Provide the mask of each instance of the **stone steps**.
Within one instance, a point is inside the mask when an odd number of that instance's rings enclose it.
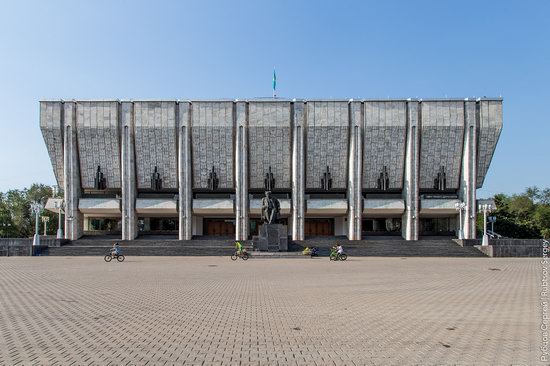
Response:
[[[413,257],[484,257],[486,256],[474,247],[462,247],[450,239],[407,241],[398,239],[394,240],[372,240],[350,241],[346,239],[318,239],[314,238],[299,242],[289,243],[289,252],[300,252],[306,247],[317,247],[321,256],[328,256],[331,247],[340,242],[349,256]],[[186,241],[156,239],[152,240],[119,241],[124,255],[133,256],[228,256],[234,252],[234,241],[227,239],[192,240]],[[47,255],[56,256],[93,256],[104,255],[108,253],[114,241],[107,240],[81,239],[59,247],[50,247]],[[245,246],[253,256],[248,242]]]
[[[234,248],[196,248],[184,247],[180,248],[172,246],[165,246],[143,247],[132,246],[130,247],[122,247],[122,254],[126,256],[229,256],[234,253]],[[109,253],[110,248],[102,246],[98,247],[90,246],[83,246],[75,247],[65,246],[67,247],[55,248],[49,248],[48,255],[53,256],[103,256]]]
[[[225,239],[211,240],[192,240],[186,241],[157,239],[151,240],[141,240],[125,241],[109,239],[91,239],[87,238],[73,241],[69,244],[58,248],[49,248],[49,255],[54,256],[77,256],[84,255],[89,256],[104,255],[108,253],[112,247],[113,243],[118,242],[124,255],[133,256],[222,256],[231,255],[234,251],[234,241]]]
[[[370,240],[350,241],[346,239],[336,239],[332,240],[322,239],[307,239],[307,240],[293,243],[292,250],[296,251],[306,247],[317,247],[321,256],[326,255],[330,252],[330,248],[338,243],[342,244],[346,253],[351,256],[380,256],[403,257],[485,257],[485,255],[475,248],[471,247],[462,247],[449,239],[408,241],[402,240]]]

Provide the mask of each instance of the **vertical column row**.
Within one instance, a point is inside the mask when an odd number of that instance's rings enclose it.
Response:
[[[364,114],[361,102],[350,101],[349,107],[350,119],[350,132],[348,189],[348,240],[361,240],[362,232],[362,213],[363,207],[362,184],[362,168],[363,164],[362,159],[363,154],[362,149],[362,129]]]
[[[137,236],[137,217],[135,207],[136,197],[136,189],[135,158],[134,139],[134,105],[130,102],[122,102],[120,106],[121,124],[121,153],[122,187],[122,240],[134,240]]]
[[[304,240],[305,201],[305,158],[304,154],[305,120],[305,113],[304,102],[294,102],[293,119],[292,156],[292,240]]]
[[[236,221],[236,240],[248,240],[249,214],[248,183],[248,139],[247,135],[248,127],[248,123],[247,102],[236,102],[236,134],[235,165],[236,169],[235,174],[236,182],[236,203],[235,207]]]
[[[65,102],[63,106],[63,115],[64,137],[63,143],[64,147],[64,178],[65,210],[65,238],[71,240],[75,240],[81,237],[83,233],[83,216],[80,212],[78,206],[79,199],[81,195],[81,186],[76,129],[76,103],[72,102]]]
[[[414,101],[408,101],[407,106],[407,134],[405,160],[405,169],[403,191],[403,196],[405,207],[405,211],[402,217],[402,236],[407,240],[418,240],[419,186],[418,188],[419,170],[419,115],[420,111],[418,102]]]
[[[180,102],[178,105],[177,121],[178,131],[178,177],[179,205],[178,209],[179,223],[179,240],[192,240],[192,183],[191,136],[191,119],[192,107],[189,102]]]
[[[465,129],[461,173],[461,177],[459,194],[461,201],[465,203],[465,210],[463,220],[463,230],[465,239],[475,239],[476,233],[476,179],[477,173],[476,169],[477,163],[477,158],[476,154],[477,148],[477,138],[476,103],[473,101],[465,101],[464,106]]]

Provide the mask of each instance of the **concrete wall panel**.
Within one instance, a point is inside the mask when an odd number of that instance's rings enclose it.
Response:
[[[347,176],[349,133],[349,114],[347,102],[320,101],[318,102],[307,102],[306,162],[306,188],[312,188],[317,189],[321,188],[321,179],[328,165],[333,181],[332,188],[343,189],[347,188]]]
[[[193,102],[192,107],[192,144],[193,166],[193,188],[208,188],[208,179],[209,173],[214,165],[219,181],[219,188],[234,188],[234,129],[233,102]]]
[[[502,129],[502,101],[481,101],[479,104],[479,122],[477,160],[477,188],[481,188],[488,170],[491,161]]]
[[[389,101],[387,102],[365,102],[364,140],[363,171],[363,188],[368,189],[374,189],[378,188],[378,179],[385,165],[387,168],[389,179],[389,188],[394,188],[401,189],[403,186],[403,177],[405,154],[406,132],[406,102],[401,102]]]
[[[76,118],[78,145],[78,149],[80,161],[80,171],[82,188],[93,188],[95,175],[97,170],[97,166],[101,166],[101,170],[104,175],[108,189],[121,188],[120,149],[120,131],[118,119],[118,102],[77,102],[77,114]]]
[[[291,107],[289,102],[250,102],[249,107],[249,157],[249,180],[251,189],[264,189],[264,177],[270,165],[275,181],[275,188],[280,189],[291,189]]]
[[[459,185],[463,144],[464,126],[464,102],[460,101],[430,101],[421,103],[421,122],[422,126],[421,130],[420,171],[420,189],[433,189],[435,180],[441,166],[445,167],[448,189],[458,189]]]
[[[147,189],[151,188],[151,176],[154,171],[155,165],[158,169],[162,180],[162,187],[166,189],[178,189],[177,176],[177,136],[175,112],[176,108],[175,102],[135,102],[134,110],[135,130],[135,143],[136,155],[140,158],[136,160],[137,176],[137,186],[141,189]]]
[[[40,127],[52,165],[55,177],[59,187],[63,187],[63,137],[62,114],[63,104],[60,102],[40,102]]]

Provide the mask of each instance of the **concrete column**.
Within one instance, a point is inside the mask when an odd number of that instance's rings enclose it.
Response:
[[[191,240],[193,235],[192,198],[192,169],[191,146],[191,126],[192,104],[189,102],[180,102],[177,104],[178,112],[178,120],[177,124],[178,128],[178,173],[179,203],[178,207],[179,213],[179,240]]]
[[[466,99],[464,105],[465,126],[461,176],[459,195],[461,201],[466,204],[465,210],[463,214],[463,231],[465,239],[475,239],[476,235],[476,179],[477,173],[476,169],[477,155],[477,140],[476,101],[470,101]]]
[[[306,119],[304,102],[295,100],[293,104],[294,111],[293,114],[293,130],[292,153],[292,240],[304,240],[305,202],[305,154],[304,143]]]
[[[64,136],[63,140],[64,152],[64,184],[65,206],[65,238],[71,240],[75,240],[79,238],[83,235],[83,216],[80,212],[78,207],[79,199],[81,195],[81,186],[76,128],[76,103],[72,102],[65,102],[63,108],[63,114]]]
[[[136,238],[138,233],[137,226],[137,215],[135,209],[135,204],[137,196],[135,164],[134,133],[134,110],[132,102],[122,102],[120,106],[121,116],[121,162],[122,184],[122,240],[132,240]]]
[[[236,210],[236,240],[247,240],[249,229],[249,210],[248,187],[248,138],[247,136],[248,122],[247,102],[236,102],[236,145],[235,152],[236,202],[235,206]]]
[[[361,102],[354,101],[350,101],[349,105],[350,111],[350,135],[348,181],[348,240],[361,240],[362,236],[362,214],[363,208],[362,185],[362,132],[363,118],[364,114]]]
[[[420,106],[418,101],[407,101],[407,135],[405,161],[405,169],[404,180],[403,197],[405,204],[405,211],[402,217],[402,235],[405,240],[418,240],[419,236],[419,220],[418,216],[419,210],[419,189],[418,185],[419,177],[419,140],[420,131],[419,114],[421,113]]]

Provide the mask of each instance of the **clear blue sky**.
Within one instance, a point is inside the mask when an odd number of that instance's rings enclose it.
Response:
[[[55,180],[39,127],[39,100],[43,98],[63,99],[96,98],[105,99],[174,98],[248,98],[271,95],[272,66],[277,68],[279,95],[294,98],[476,97],[493,96],[504,98],[504,128],[484,186],[478,195],[485,196],[500,192],[516,193],[531,185],[550,188],[550,1],[280,1],[87,1],[13,1],[3,1],[0,11],[0,191],[28,186],[35,181],[53,185]]]

